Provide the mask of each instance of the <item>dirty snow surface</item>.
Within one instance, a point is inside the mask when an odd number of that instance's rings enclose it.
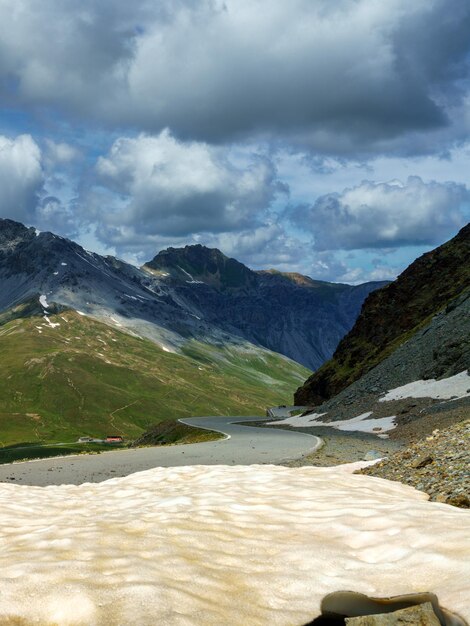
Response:
[[[237,626],[300,626],[318,615],[322,596],[337,590],[353,590],[379,597],[421,591],[436,592],[443,606],[470,620],[470,556],[469,551],[470,511],[426,501],[426,495],[404,485],[367,476],[351,475],[335,468],[261,466],[204,466],[158,468],[95,484],[51,486],[44,488],[0,483],[0,623],[70,626],[120,625]]]
[[[378,400],[381,402],[399,400],[406,398],[423,398],[446,399],[466,397],[470,397],[470,377],[467,370],[451,377],[439,380],[432,379],[415,381],[400,387],[391,390],[383,397]]]

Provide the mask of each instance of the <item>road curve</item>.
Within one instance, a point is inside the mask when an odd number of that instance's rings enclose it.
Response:
[[[165,467],[191,465],[242,465],[279,463],[284,460],[297,458],[316,449],[322,441],[316,436],[290,431],[242,426],[236,422],[261,421],[263,417],[199,417],[179,420],[185,424],[222,432],[227,435],[226,439],[216,441],[182,445],[153,447],[111,451],[96,455],[79,455],[0,465],[0,482],[7,482],[16,484],[41,486],[67,484],[80,484],[88,482],[100,482],[111,478],[124,476],[155,467]]]

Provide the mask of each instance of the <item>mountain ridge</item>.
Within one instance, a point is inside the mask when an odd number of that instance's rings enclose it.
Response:
[[[0,220],[0,286],[0,311],[19,304],[37,294],[46,294],[50,301],[79,310],[111,325],[118,324],[132,332],[150,339],[172,350],[177,350],[190,338],[218,343],[243,340],[282,354],[314,370],[331,355],[339,340],[353,324],[365,296],[384,283],[371,283],[355,286],[316,282],[306,277],[293,279],[282,274],[265,271],[253,271],[234,259],[230,259],[218,250],[197,246],[162,251],[140,269],[112,257],[105,257],[85,250],[76,243],[51,233],[42,233],[10,220]]]

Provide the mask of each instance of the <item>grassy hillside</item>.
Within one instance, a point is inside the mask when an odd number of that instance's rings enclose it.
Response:
[[[305,368],[281,356],[249,345],[228,348],[209,346],[193,341],[188,343],[183,354],[167,353],[150,341],[126,334],[74,311],[65,311],[49,317],[53,327],[40,316],[13,319],[6,314],[0,328],[0,446],[25,442],[71,442],[82,436],[102,436],[115,433],[134,439],[155,422],[187,416],[233,414],[246,415],[263,413],[267,405],[284,403],[309,372]]]
[[[295,404],[320,404],[338,393],[382,361],[417,331],[429,322],[435,314],[470,287],[470,224],[465,227],[450,241],[417,259],[391,284],[370,294],[365,301],[361,313],[352,329],[339,344],[332,358],[311,376],[295,394]]]

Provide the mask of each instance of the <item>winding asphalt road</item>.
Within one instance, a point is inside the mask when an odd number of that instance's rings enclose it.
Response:
[[[193,444],[111,451],[97,455],[82,455],[23,462],[0,466],[0,482],[41,486],[67,484],[80,484],[88,482],[100,482],[111,478],[124,476],[155,467],[165,467],[191,465],[233,465],[274,464],[285,460],[297,458],[319,447],[321,440],[313,435],[289,431],[242,426],[236,422],[261,421],[263,417],[200,417],[179,420],[187,425],[219,431],[227,435],[226,439],[216,441]]]

